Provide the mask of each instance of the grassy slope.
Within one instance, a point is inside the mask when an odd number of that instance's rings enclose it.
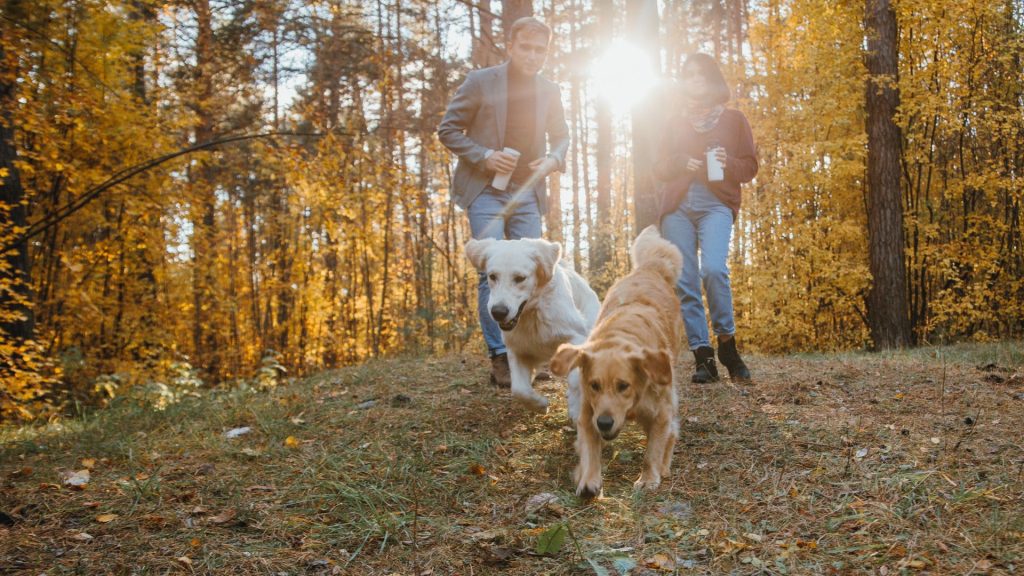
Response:
[[[893,354],[751,358],[757,381],[754,386],[682,384],[682,428],[671,476],[654,494],[634,494],[631,485],[639,470],[643,439],[633,426],[605,451],[605,498],[582,504],[572,495],[573,432],[566,428],[561,382],[542,383],[539,388],[556,402],[547,417],[527,415],[511,406],[506,393],[488,388],[484,363],[472,357],[388,361],[322,374],[267,394],[227,394],[183,403],[159,413],[124,405],[59,428],[0,431],[0,573],[99,574],[221,573],[226,574],[585,574],[637,565],[630,573],[730,574],[914,573],[1021,573],[1024,569],[1024,352],[1016,343],[935,349]],[[557,555],[534,554],[540,532],[563,522],[572,533]],[[60,472],[81,469],[83,457],[97,460],[84,491],[61,486]],[[558,502],[528,512],[527,499],[541,493],[554,493]],[[225,439],[224,430],[249,425],[251,434]],[[103,514],[118,515],[107,523],[96,521]],[[685,382],[690,366],[679,367]]]

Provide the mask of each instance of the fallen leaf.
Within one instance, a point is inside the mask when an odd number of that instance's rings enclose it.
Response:
[[[903,558],[898,564],[898,568],[910,568],[916,570],[921,570],[927,567],[928,562],[923,559],[915,558]]]
[[[504,529],[496,528],[494,529],[481,531],[470,534],[470,538],[475,541],[489,541],[498,539],[503,537],[505,533]]]
[[[78,532],[71,535],[71,539],[82,542],[87,542],[92,540],[93,536],[85,532]]]
[[[208,513],[208,509],[205,507],[200,505],[196,505],[191,511],[191,514],[195,515],[199,515]]]
[[[482,476],[486,473],[486,469],[478,463],[475,463],[469,466],[469,472],[477,476]]]
[[[190,540],[190,546],[195,547],[200,547],[202,544],[201,540],[197,538],[194,538]]]
[[[100,502],[94,501],[83,502],[82,506],[86,508],[98,508],[100,504]]]
[[[286,446],[292,448],[298,447],[300,444],[298,439],[293,436],[289,436],[285,439],[284,444]]]
[[[261,451],[251,448],[242,448],[241,452],[246,455],[252,457],[256,457],[261,455]]]
[[[658,553],[652,557],[645,560],[646,567],[653,568],[664,571],[675,571],[675,563],[673,559],[662,553]]]
[[[223,524],[229,522],[234,519],[237,513],[235,509],[229,509],[224,511],[216,516],[210,518],[209,522],[213,524]]]
[[[108,523],[120,517],[116,514],[102,514],[95,517],[95,520],[100,523]]]
[[[147,514],[140,517],[143,521],[149,524],[157,525],[161,525],[165,522],[165,518],[161,516],[154,514]]]
[[[10,473],[10,478],[23,478],[28,476],[33,473],[33,467],[25,466]]]
[[[190,567],[192,566],[192,562],[188,557],[184,556],[174,559],[177,561]]]
[[[81,460],[82,466],[87,469],[92,469],[95,467],[96,461],[94,458],[85,458]]]
[[[276,488],[272,486],[264,485],[255,485],[247,488],[247,491],[252,492],[260,492],[262,491],[271,492],[276,490]]]
[[[760,535],[753,533],[746,533],[742,535],[748,539],[759,543],[763,541],[763,537]]]
[[[149,474],[143,473],[140,473],[136,474],[135,479],[137,481],[144,481],[150,478]]]

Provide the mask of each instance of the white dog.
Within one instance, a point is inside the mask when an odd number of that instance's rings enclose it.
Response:
[[[599,298],[583,278],[566,263],[560,261],[561,245],[540,239],[497,240],[470,240],[465,247],[467,257],[477,269],[487,275],[490,292],[487,308],[501,329],[508,352],[512,397],[538,412],[545,412],[549,404],[547,399],[532,389],[532,381],[535,369],[549,360],[560,344],[567,342],[578,345],[585,342],[600,310]],[[569,373],[567,397],[569,416],[572,422],[576,421],[580,408],[580,383],[578,369]]]

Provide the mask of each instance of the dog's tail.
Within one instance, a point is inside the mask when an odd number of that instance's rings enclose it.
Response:
[[[683,264],[681,252],[671,243],[661,236],[656,226],[652,225],[644,229],[634,241],[630,251],[632,261],[634,269],[648,268],[653,270],[665,277],[667,281],[674,284],[681,273]]]

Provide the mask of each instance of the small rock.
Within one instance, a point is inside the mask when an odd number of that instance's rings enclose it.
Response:
[[[355,406],[356,409],[360,410],[364,410],[372,407],[376,405],[377,403],[376,399],[369,399]]]
[[[558,497],[554,494],[545,492],[531,496],[527,501],[525,507],[526,514],[532,513],[552,503],[558,503]]]
[[[251,428],[247,426],[245,427],[240,427],[232,429],[224,433],[225,438],[232,439],[251,432]]]

